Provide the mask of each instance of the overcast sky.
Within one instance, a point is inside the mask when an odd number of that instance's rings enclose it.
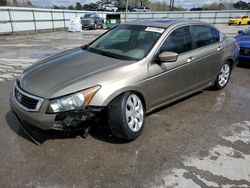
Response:
[[[45,6],[51,6],[55,4],[60,6],[61,5],[66,6],[70,5],[74,4],[73,5],[77,2],[84,3],[89,3],[98,1],[96,0],[30,0],[34,5]],[[185,8],[199,7],[203,5],[204,4],[209,4],[213,2],[218,2],[216,3],[223,2],[237,2],[238,0],[201,0],[175,0],[175,6],[179,6]],[[165,0],[168,4],[169,2],[169,0]],[[245,2],[249,2],[249,0],[244,0]],[[19,0],[21,1],[23,0]]]

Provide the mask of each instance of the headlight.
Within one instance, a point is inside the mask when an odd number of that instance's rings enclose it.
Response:
[[[54,113],[63,112],[80,109],[84,107],[87,107],[90,102],[96,93],[100,88],[101,86],[98,85],[79,92],[68,95],[60,98],[51,100],[48,107],[47,112],[48,113]]]

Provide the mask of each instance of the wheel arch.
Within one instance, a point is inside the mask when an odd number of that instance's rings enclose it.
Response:
[[[222,63],[217,71],[217,74],[216,72],[215,77],[214,76],[212,80],[214,80],[212,82],[214,83],[215,82],[220,71],[222,66],[226,63],[228,62],[230,66],[232,72],[234,65],[234,61],[232,57],[230,57],[228,58],[221,62],[224,62]]]
[[[141,88],[135,87],[128,87],[124,88],[114,91],[113,92],[108,94],[108,97],[107,95],[103,95],[106,97],[104,98],[100,101],[98,100],[99,106],[101,101],[101,106],[107,106],[114,100],[118,97],[124,94],[124,93],[131,92],[137,94],[138,96],[141,100],[144,106],[146,112],[147,108],[147,101],[144,94],[143,95],[143,90]],[[93,105],[95,105],[94,103]]]
[[[232,58],[227,58],[229,59],[226,59],[224,63],[227,63],[228,62],[230,66],[231,69],[235,68],[234,67],[234,62]]]
[[[146,111],[146,103],[145,99],[143,95],[140,91],[136,90],[125,90],[127,91],[123,91],[121,92],[110,100],[108,101],[110,102],[106,101],[107,105],[108,105],[114,100],[118,97],[119,97],[124,94],[126,93],[130,93],[128,92],[136,94],[141,100]]]

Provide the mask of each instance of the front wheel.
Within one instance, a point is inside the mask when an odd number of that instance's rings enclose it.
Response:
[[[128,140],[133,140],[137,138],[141,133],[143,129],[144,125],[145,115],[145,108],[140,98],[137,94],[131,92],[127,92],[120,96],[110,103],[109,108],[109,126],[112,133],[116,137]]]
[[[219,75],[218,75],[214,84],[213,87],[218,90],[224,88],[227,84],[230,78],[231,72],[231,67],[229,63],[228,62],[224,64],[223,65],[220,70]]]

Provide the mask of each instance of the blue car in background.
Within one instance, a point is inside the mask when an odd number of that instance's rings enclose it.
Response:
[[[234,37],[239,44],[240,48],[239,63],[249,64],[250,66],[250,27],[247,28],[247,29],[243,31],[244,30],[238,31],[238,35]]]

